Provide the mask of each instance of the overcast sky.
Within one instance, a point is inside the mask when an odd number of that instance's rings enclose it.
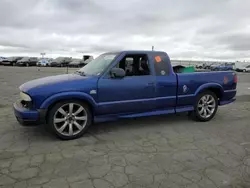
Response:
[[[80,57],[82,53],[89,54],[98,55],[103,52],[115,50],[151,50],[151,46],[154,45],[156,50],[162,50],[168,52],[171,58],[176,59],[206,59],[229,60],[250,60],[250,0],[244,0],[10,0],[0,0],[0,56],[21,55],[32,55],[39,56],[41,52],[46,52],[47,56],[57,57],[58,55]]]

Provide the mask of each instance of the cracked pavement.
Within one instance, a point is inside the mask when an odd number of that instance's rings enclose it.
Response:
[[[12,104],[18,95],[18,86],[29,79],[60,73],[66,69],[54,69],[44,68],[39,71],[35,67],[26,68],[0,67],[1,92],[0,107],[0,187],[11,188],[65,187],[80,188],[145,188],[246,188],[250,186],[250,99],[245,97],[231,105],[220,107],[216,116],[212,121],[204,123],[190,121],[185,114],[142,118],[95,124],[89,130],[87,134],[77,140],[67,141],[62,141],[49,134],[42,126],[36,127],[23,127],[18,124],[12,112]],[[240,79],[245,81],[250,75]]]

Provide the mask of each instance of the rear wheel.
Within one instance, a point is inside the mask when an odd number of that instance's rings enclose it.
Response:
[[[52,132],[56,134],[59,138],[66,140],[69,140],[77,138],[81,136],[86,132],[87,128],[91,125],[92,121],[92,115],[89,109],[88,105],[79,101],[75,100],[68,100],[70,101],[66,101],[58,103],[50,110],[48,118],[48,124],[51,129]]]
[[[194,108],[194,113],[193,111],[192,115],[195,119],[196,120],[204,122],[211,120],[215,115],[217,111],[218,107],[218,99],[216,95],[212,92],[210,91],[206,91],[198,95]]]

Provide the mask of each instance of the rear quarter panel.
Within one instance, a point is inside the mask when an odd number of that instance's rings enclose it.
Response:
[[[178,84],[177,95],[178,95],[177,106],[184,106],[193,105],[195,101],[196,96],[201,92],[207,89],[215,88],[221,91],[221,96],[222,96],[220,100],[228,100],[232,98],[236,95],[236,83],[234,83],[234,77],[235,73],[231,71],[223,71],[219,72],[206,72],[184,73],[177,73],[178,80]]]

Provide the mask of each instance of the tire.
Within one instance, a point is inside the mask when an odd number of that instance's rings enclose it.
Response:
[[[246,72],[246,69],[243,69],[243,72]]]
[[[194,107],[194,110],[191,115],[192,115],[193,119],[197,121],[206,122],[211,120],[215,115],[217,111],[218,107],[218,99],[214,92],[209,91],[205,91],[205,92],[199,94],[196,99]],[[207,102],[203,102],[206,101],[206,100],[202,100],[207,98]],[[210,103],[206,103],[209,102],[211,102]],[[214,101],[212,102],[209,101]],[[210,114],[209,112],[210,110]],[[207,117],[206,115],[207,113]]]
[[[75,139],[81,137],[92,123],[92,114],[87,104],[77,100],[69,100],[61,102],[60,102],[54,105],[49,112],[47,121],[49,130],[62,140],[70,140]],[[71,111],[73,116],[70,116],[70,105],[72,109]],[[55,119],[57,119],[57,122],[55,122]],[[72,107],[73,104],[73,109]],[[80,118],[78,119],[75,118]]]

